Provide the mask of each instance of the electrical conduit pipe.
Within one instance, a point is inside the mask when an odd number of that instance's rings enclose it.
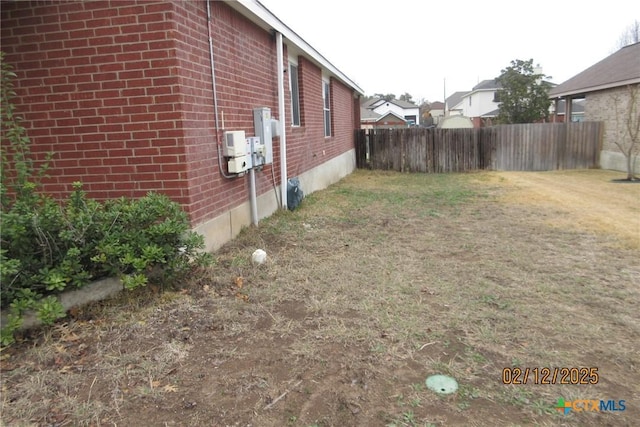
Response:
[[[282,34],[276,31],[277,69],[278,101],[280,133],[281,187],[281,201],[283,210],[287,208],[287,174],[286,151],[285,113],[283,41]],[[222,163],[221,143],[219,133],[217,93],[215,74],[215,67],[212,36],[211,33],[211,17],[210,0],[207,0],[207,23],[212,85],[213,93],[216,138],[216,142],[218,153],[218,160],[220,173],[226,178],[235,178],[237,175],[229,175],[225,174]],[[250,199],[252,222],[254,225],[258,225],[257,203],[255,173],[253,168],[249,170],[250,186]]]
[[[210,0],[207,0],[207,18],[208,36],[212,83],[214,107],[215,127],[219,169],[222,176],[229,179],[237,177],[237,175],[229,175],[224,172],[222,161],[222,157],[220,135],[220,130],[218,116],[218,112],[217,93],[215,75],[215,68],[212,37],[211,32],[211,17]],[[255,172],[252,167],[249,172],[250,184],[250,200],[252,224],[257,226],[258,222],[256,190]]]
[[[210,0],[207,0],[207,24],[209,48],[210,59],[211,73],[214,107],[215,129],[215,137],[217,148],[219,169],[222,176],[229,179],[237,177],[234,175],[230,175],[226,174],[223,168],[222,159],[221,144],[219,132],[218,108],[214,61],[213,42],[211,32],[211,19]]]

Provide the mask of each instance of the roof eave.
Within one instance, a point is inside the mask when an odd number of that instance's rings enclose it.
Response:
[[[574,95],[583,95],[587,93],[592,92],[603,90],[610,89],[637,83],[640,84],[640,77],[634,78],[623,81],[615,82],[594,86],[582,88],[563,91],[556,93],[549,92],[549,97],[552,99],[561,98]]]
[[[344,83],[352,88],[361,95],[365,95],[363,89],[356,83],[343,73],[315,49],[285,24],[257,0],[225,0],[231,7],[239,12],[264,29],[268,31],[274,30],[282,34],[286,39],[304,52],[318,65],[328,71]]]
[[[386,117],[390,115],[391,115],[402,121],[406,122],[406,119],[405,119],[392,111],[388,111],[388,112],[381,116],[375,120],[376,122],[380,121]]]

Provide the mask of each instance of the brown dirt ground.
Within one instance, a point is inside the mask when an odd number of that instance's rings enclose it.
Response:
[[[640,417],[640,321],[636,308],[640,300],[639,226],[640,185],[611,182],[621,174],[592,170],[543,173],[482,173],[462,175],[414,175],[358,171],[327,190],[309,196],[297,212],[279,212],[217,251],[215,268],[197,272],[175,292],[152,287],[73,311],[69,319],[45,330],[29,332],[19,343],[2,351],[2,426],[67,426],[483,426],[552,425],[633,426]],[[600,376],[596,385],[504,385],[501,380],[504,367],[598,367]],[[562,415],[553,407],[560,396],[566,399],[626,399],[627,410],[617,413],[576,413]],[[425,377],[434,374],[452,375],[461,384],[457,394],[437,395],[424,386]],[[255,248],[266,249],[269,261],[260,267],[249,260]]]

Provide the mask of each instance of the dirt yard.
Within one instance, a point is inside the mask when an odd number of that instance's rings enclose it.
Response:
[[[640,185],[612,182],[622,174],[590,170],[537,173],[479,173],[459,175],[423,175],[358,171],[325,191],[310,195],[296,212],[281,212],[251,228],[217,252],[215,267],[196,273],[173,291],[150,288],[71,312],[70,318],[50,329],[32,332],[16,345],[2,350],[2,425],[9,426],[359,426],[633,426],[640,417]],[[437,373],[454,377],[460,387],[453,394],[438,394],[425,386],[425,379]],[[252,265],[250,254],[259,247],[268,253],[266,265]],[[517,368],[528,373],[526,384],[504,384],[516,378]],[[573,405],[566,415],[557,409],[559,398]]]

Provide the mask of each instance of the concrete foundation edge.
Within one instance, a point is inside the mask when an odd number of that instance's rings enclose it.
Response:
[[[249,200],[221,215],[194,227],[194,231],[203,235],[205,239],[205,251],[213,252],[238,235],[243,228],[251,225],[251,208]],[[355,150],[351,150],[326,162],[319,166],[297,176],[300,181],[300,185],[305,195],[321,190],[349,175],[355,170]],[[259,221],[273,214],[279,208],[274,189],[257,196],[258,212]],[[280,188],[276,187],[277,197],[280,198]]]
[[[626,158],[622,153],[602,150],[600,153],[600,165],[601,169],[613,170],[622,172],[627,173]],[[634,171],[636,174],[640,174],[640,156],[635,156],[635,166]]]

